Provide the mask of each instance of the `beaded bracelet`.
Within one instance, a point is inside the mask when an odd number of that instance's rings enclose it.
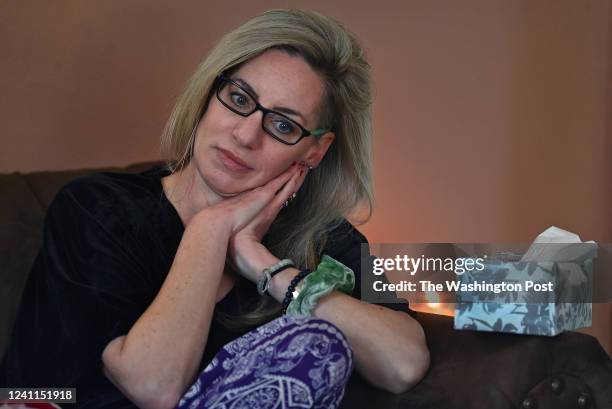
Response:
[[[308,270],[302,270],[293,278],[289,286],[282,304],[282,313],[285,314],[289,305],[293,299],[293,294],[298,283],[312,271]]]

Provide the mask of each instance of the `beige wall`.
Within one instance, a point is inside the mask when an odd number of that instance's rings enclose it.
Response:
[[[117,165],[158,158],[158,137],[175,98],[190,73],[220,35],[258,12],[275,7],[302,7],[320,11],[340,19],[365,42],[374,69],[375,87],[375,157],[377,210],[371,221],[362,228],[372,242],[527,242],[551,224],[580,233],[583,238],[612,243],[612,119],[612,2],[603,0],[521,1],[282,1],[238,2],[224,3],[199,1],[123,1],[4,2],[0,14],[0,76],[2,129],[0,156],[0,172]],[[597,305],[593,332],[610,351],[611,305]]]

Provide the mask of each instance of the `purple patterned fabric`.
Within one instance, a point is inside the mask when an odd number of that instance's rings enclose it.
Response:
[[[343,333],[328,321],[306,316],[282,316],[255,329],[226,345],[220,350],[180,401],[176,409],[248,409],[337,408],[344,394],[345,387],[353,367],[353,354]]]

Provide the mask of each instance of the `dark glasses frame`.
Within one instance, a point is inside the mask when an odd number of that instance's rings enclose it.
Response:
[[[263,107],[251,93],[243,88],[239,83],[221,74],[217,77],[218,83],[216,87],[216,95],[218,100],[229,110],[243,117],[249,116],[258,110],[263,112],[261,128],[276,140],[287,145],[294,145],[300,142],[305,137],[311,136],[318,137],[332,130],[330,129],[321,128],[309,131],[296,121],[279,112]],[[294,142],[289,142],[280,138],[275,135],[264,126],[266,114],[272,113],[286,119],[292,123],[298,126],[302,133],[300,137]],[[221,88],[226,84],[232,84],[238,88],[252,99],[256,106],[250,112],[246,113],[238,111],[224,102],[220,95]]]

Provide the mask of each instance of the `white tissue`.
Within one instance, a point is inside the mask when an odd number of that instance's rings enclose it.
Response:
[[[522,262],[543,261],[580,263],[588,259],[596,256],[597,249],[597,245],[595,241],[582,242],[579,236],[566,230],[551,226],[538,236],[521,259]]]

